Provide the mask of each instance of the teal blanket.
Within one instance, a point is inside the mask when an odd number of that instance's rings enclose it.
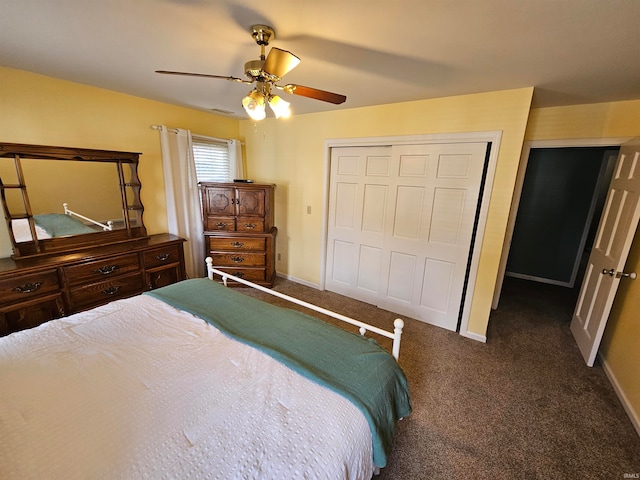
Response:
[[[369,423],[373,440],[373,459],[376,466],[381,468],[385,466],[391,448],[396,421],[410,414],[411,410],[409,393],[406,377],[393,357],[373,340],[345,331],[306,314],[272,305],[242,294],[207,279],[191,279],[146,293],[180,309],[191,313],[207,321],[229,336],[264,352],[306,377],[344,396],[360,409]]]
[[[96,232],[94,229],[86,225],[80,221],[65,214],[59,214],[54,213],[50,214],[44,214],[34,215],[34,223],[44,229],[47,233],[53,237],[57,237]]]

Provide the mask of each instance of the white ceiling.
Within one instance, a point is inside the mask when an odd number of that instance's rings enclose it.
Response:
[[[168,76],[153,73],[158,69],[196,72],[244,78],[244,62],[259,57],[259,48],[249,34],[250,25],[261,23],[275,27],[276,37],[271,44],[300,56],[302,63],[285,77],[284,83],[294,83],[347,95],[347,101],[339,106],[283,93],[296,114],[534,86],[534,106],[546,106],[640,99],[640,0],[272,0],[260,2],[251,0],[0,0],[0,66],[20,69],[142,97],[204,110],[220,109],[245,118],[240,103],[250,86],[223,80]]]

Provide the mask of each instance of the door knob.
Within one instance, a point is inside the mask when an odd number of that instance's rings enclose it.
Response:
[[[607,274],[611,276],[613,276],[615,275],[615,271],[614,269],[606,270],[608,269],[603,269],[602,274]]]

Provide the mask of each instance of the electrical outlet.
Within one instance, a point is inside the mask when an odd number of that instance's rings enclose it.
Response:
[[[309,206],[311,205],[307,206],[307,210],[306,212],[307,214],[311,214],[311,206]]]
[[[279,253],[277,253],[277,261],[281,261],[281,254]]]

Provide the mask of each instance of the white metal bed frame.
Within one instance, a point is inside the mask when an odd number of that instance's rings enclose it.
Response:
[[[400,345],[404,322],[401,318],[394,319],[394,331],[391,332],[357,320],[298,299],[267,288],[240,278],[223,271],[213,268],[213,261],[211,257],[206,257],[208,279],[214,280],[214,275],[220,276],[224,285],[227,286],[227,280],[229,279],[296,304],[350,324],[359,327],[359,333],[363,336],[370,331],[393,340],[392,353],[397,362],[399,358]]]
[[[64,211],[65,214],[71,216],[75,216],[80,218],[102,228],[104,232],[105,231],[113,231],[113,221],[110,220],[105,223],[102,223],[80,214],[76,212],[69,209],[67,203],[63,203]]]

